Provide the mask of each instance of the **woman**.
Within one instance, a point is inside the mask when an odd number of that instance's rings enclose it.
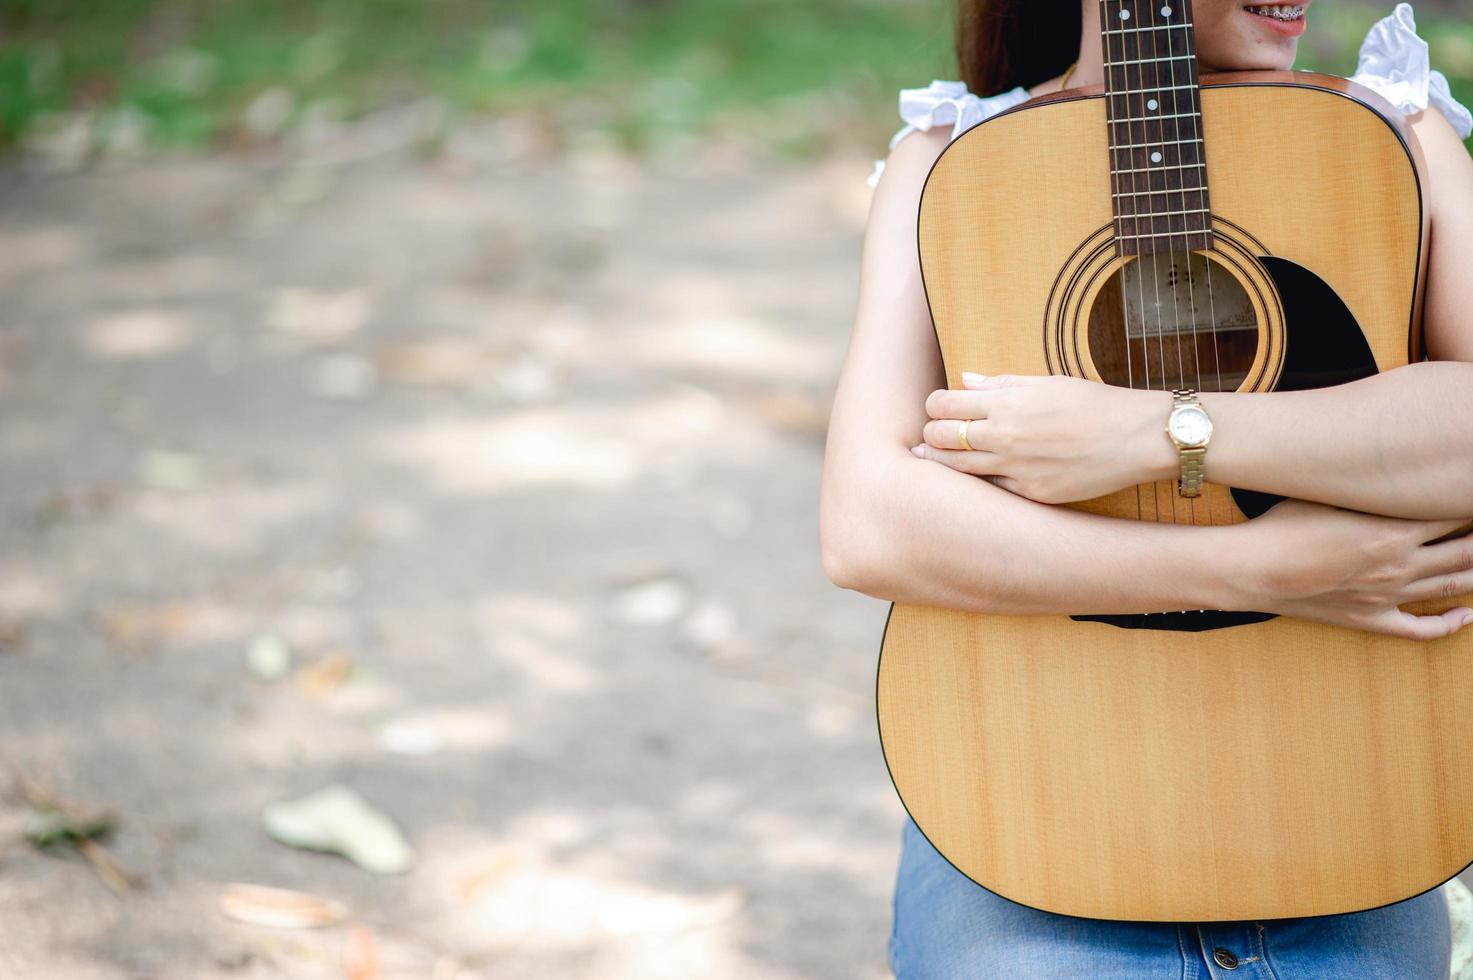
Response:
[[[1179,453],[1162,432],[1172,395],[1065,378],[967,377],[965,390],[947,390],[916,257],[917,202],[930,168],[950,140],[991,113],[1058,89],[1104,82],[1096,0],[963,0],[957,45],[965,81],[902,93],[906,120],[879,177],[865,238],[857,319],[835,398],[822,479],[821,534],[825,569],[835,584],[888,600],[998,614],[1130,613],[1193,608],[1260,610],[1404,637],[1435,640],[1473,624],[1473,609],[1461,605],[1438,616],[1415,616],[1397,607],[1412,600],[1473,592],[1473,538],[1425,545],[1467,525],[1473,516],[1473,342],[1473,164],[1462,142],[1473,122],[1429,67],[1406,3],[1373,30],[1362,53],[1363,81],[1400,102],[1427,158],[1425,201],[1432,225],[1423,329],[1430,360],[1325,390],[1263,394],[1205,392],[1200,399],[1215,424],[1205,479],[1294,497],[1245,525],[1210,527],[1119,521],[1052,506],[1175,475]],[[1276,980],[1447,980],[1450,926],[1441,888],[1389,906],[1350,915],[1228,923],[1134,923],[1060,916],[1013,903],[971,882],[947,863],[907,820],[895,896],[891,962],[900,978],[1141,978],[1260,977]],[[1193,0],[1201,72],[1291,68],[1308,7],[1247,8],[1235,0]],[[1392,61],[1410,84],[1397,93],[1370,69]]]

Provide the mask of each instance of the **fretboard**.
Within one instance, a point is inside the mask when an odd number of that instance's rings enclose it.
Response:
[[[1212,237],[1191,0],[1101,0],[1101,31],[1108,119],[1108,133],[1117,247],[1121,256],[1211,247]]]

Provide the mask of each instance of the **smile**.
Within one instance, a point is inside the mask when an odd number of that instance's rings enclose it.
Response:
[[[1305,5],[1271,5],[1269,6],[1248,6],[1243,8],[1256,15],[1280,21],[1290,22],[1302,19],[1304,14]]]

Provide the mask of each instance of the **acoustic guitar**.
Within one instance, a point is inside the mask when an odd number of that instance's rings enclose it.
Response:
[[[1041,910],[1107,920],[1220,921],[1347,913],[1398,902],[1445,883],[1473,859],[1473,631],[1423,643],[1262,613],[1189,610],[1146,615],[1001,616],[895,602],[886,621],[877,680],[877,711],[884,756],[900,798],[924,835],[964,875],[1006,898]],[[1133,388],[1278,391],[1335,385],[1422,359],[1421,314],[1428,232],[1419,144],[1399,113],[1375,93],[1339,77],[1293,70],[1198,75],[1189,0],[1100,0],[1106,83],[1034,99],[988,119],[952,142],[933,166],[920,201],[918,240],[924,283],[949,388],[961,388],[962,369],[991,374],[1062,374]],[[1119,519],[1221,525],[1254,519],[1282,498],[1209,483],[1194,500],[1162,481],[1070,506]],[[1473,597],[1405,604],[1413,612],[1440,612]]]

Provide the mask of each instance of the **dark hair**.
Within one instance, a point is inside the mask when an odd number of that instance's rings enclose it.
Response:
[[[1021,86],[1026,88],[1063,73],[1078,56],[1083,14],[1079,0],[960,0],[956,28],[956,46],[961,78],[972,92],[984,98]]]

